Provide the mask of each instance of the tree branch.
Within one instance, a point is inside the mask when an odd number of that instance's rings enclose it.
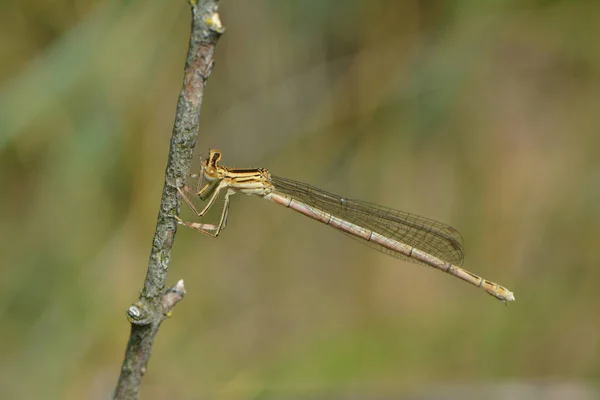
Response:
[[[189,0],[193,17],[182,91],[179,96],[165,175],[165,182],[144,285],[139,300],[126,311],[132,327],[119,379],[113,395],[113,399],[138,399],[141,379],[146,370],[154,339],[162,321],[170,315],[171,309],[184,297],[185,289],[182,280],[165,292],[166,282],[171,250],[177,228],[177,222],[173,217],[179,214],[180,204],[177,188],[183,186],[189,174],[192,157],[198,134],[200,108],[203,100],[204,87],[213,67],[213,57],[216,44],[224,30],[219,19],[217,0]]]

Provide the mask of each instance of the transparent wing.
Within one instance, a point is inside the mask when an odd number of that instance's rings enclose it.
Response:
[[[302,202],[314,208],[372,231],[394,240],[407,244],[455,265],[461,265],[464,258],[462,238],[459,232],[450,226],[428,218],[358,200],[344,198],[304,183],[271,175],[271,180],[277,192]],[[417,261],[372,242],[352,237],[384,253],[412,262]]]

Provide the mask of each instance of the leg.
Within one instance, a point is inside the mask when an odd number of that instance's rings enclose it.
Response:
[[[223,187],[220,183],[215,189],[208,202],[202,211],[198,212],[192,201],[186,195],[181,188],[177,188],[179,193],[182,198],[191,209],[196,213],[197,217],[201,217],[211,208],[215,201],[220,191]]]
[[[201,157],[200,158],[200,170],[198,174],[198,183],[196,189],[196,193],[199,193],[200,189],[202,186],[204,178],[204,174],[203,172],[204,168]],[[194,175],[192,175],[192,177],[193,179]]]
[[[195,179],[193,178],[198,178],[198,181],[195,192],[197,194],[199,193],[203,183],[204,178],[203,169],[204,171],[204,166],[202,162],[202,158],[200,154],[199,158],[200,160],[200,169],[198,174],[192,174],[191,173],[190,178]],[[190,192],[189,191],[189,187],[188,189],[186,185],[186,191]]]
[[[225,195],[223,211],[218,225],[211,224],[193,223],[186,222],[182,220],[178,217],[175,217],[178,221],[179,224],[187,226],[193,229],[198,231],[203,234],[216,238],[219,234],[221,230],[225,228],[228,214],[229,206],[229,195],[236,193],[230,189]],[[213,198],[217,196],[213,196]]]
[[[178,222],[178,224],[187,226],[188,227],[198,231],[199,232],[208,236],[215,237],[216,237],[215,233],[214,233],[218,228],[218,226],[211,224],[194,223],[186,222],[182,220],[177,216],[175,216],[175,218]]]
[[[200,156],[200,170],[198,174],[193,174],[189,176],[193,179],[198,177],[198,179],[195,191],[192,191],[188,185],[183,185],[183,190],[180,188],[177,189],[180,195],[192,210],[199,216],[203,215],[207,210],[206,208],[202,213],[198,212],[193,203],[189,198],[183,191],[184,191],[188,194],[192,193],[192,196],[196,197],[200,197],[204,201],[209,196],[211,191],[216,189],[213,187],[218,185],[218,182],[210,183],[210,182],[203,186],[204,178],[204,166],[202,163],[202,159]]]
[[[225,195],[224,202],[224,206],[220,221],[215,236],[222,230],[226,228],[228,218],[229,208],[229,199],[230,195],[235,194],[235,191],[229,189]]]

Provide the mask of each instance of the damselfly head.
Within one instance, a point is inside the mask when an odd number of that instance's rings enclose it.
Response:
[[[218,166],[218,160],[219,162],[222,156],[220,150],[216,149],[210,149],[208,157],[203,163],[203,170],[204,178],[209,181],[213,181],[219,179]]]

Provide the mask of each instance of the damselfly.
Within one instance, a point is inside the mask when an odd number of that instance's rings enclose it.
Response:
[[[182,221],[177,217],[178,222],[209,236],[216,237],[227,224],[230,196],[238,192],[258,196],[289,208],[341,231],[378,250],[398,258],[438,269],[483,289],[492,296],[504,302],[515,301],[513,293],[506,288],[472,273],[458,266],[463,262],[462,237],[454,228],[431,219],[357,200],[345,198],[322,190],[307,184],[271,175],[267,169],[247,169],[229,168],[218,165],[222,155],[220,151],[213,149],[202,163],[201,170],[195,195],[208,202],[202,210],[198,211],[192,202],[182,190],[178,189],[181,196],[198,217],[202,217],[214,204],[220,192],[226,190],[223,209],[218,225]]]

